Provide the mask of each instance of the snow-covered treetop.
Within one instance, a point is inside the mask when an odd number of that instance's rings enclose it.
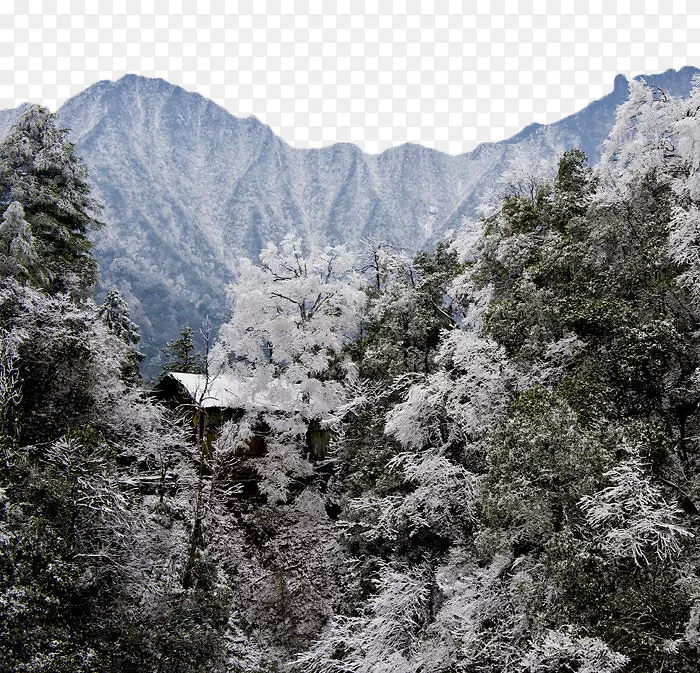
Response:
[[[0,204],[18,200],[26,208],[48,209],[57,216],[68,219],[78,231],[84,232],[98,224],[94,217],[100,210],[98,203],[91,197],[86,166],[75,155],[73,145],[67,139],[67,131],[56,126],[56,116],[43,107],[30,104],[14,125],[0,147]]]
[[[139,342],[140,338],[140,331],[138,325],[133,322],[130,318],[130,310],[128,304],[123,298],[118,290],[115,288],[109,291],[102,305],[99,310],[99,315],[112,332],[117,336],[121,338],[128,344],[135,344]]]
[[[290,232],[278,246],[270,242],[262,252],[259,266],[246,259],[241,260],[239,278],[231,288],[233,318],[223,327],[219,353],[224,349],[229,362],[248,371],[262,368],[272,370],[278,375],[284,371],[291,380],[312,377],[324,371],[329,365],[332,352],[338,352],[353,335],[357,327],[362,297],[360,276],[355,270],[355,256],[342,247],[311,248],[308,255],[304,254],[300,239]]]

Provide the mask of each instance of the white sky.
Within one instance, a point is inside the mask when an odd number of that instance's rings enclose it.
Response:
[[[347,140],[372,153],[409,141],[454,153],[469,151],[479,142],[506,138],[533,121],[549,124],[611,91],[615,74],[631,76],[700,64],[700,0],[563,0],[420,0],[412,1],[245,0],[237,1],[71,0],[0,0],[0,109],[31,100],[54,108],[99,79],[117,79],[127,72],[160,77],[207,96],[239,116],[255,115],[296,147],[323,146]]]

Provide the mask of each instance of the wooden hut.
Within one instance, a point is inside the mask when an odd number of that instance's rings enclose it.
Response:
[[[244,407],[259,406],[261,410],[279,414],[287,413],[283,407],[262,395],[249,399],[241,381],[231,376],[220,376],[209,379],[204,375],[178,372],[166,372],[154,389],[154,393],[157,398],[172,408],[183,412],[193,420],[194,430],[205,434],[201,437],[211,446],[212,441],[219,436],[223,425],[228,421],[235,421],[243,416]],[[310,419],[305,437],[308,457],[313,461],[326,459],[331,433],[318,419]],[[252,457],[264,455],[266,448],[265,438],[270,430],[266,423],[261,420],[252,437],[245,455]]]

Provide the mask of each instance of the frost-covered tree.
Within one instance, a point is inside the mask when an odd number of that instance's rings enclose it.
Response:
[[[530,200],[533,205],[551,189],[551,185],[556,175],[557,163],[557,155],[543,156],[541,149],[525,142],[512,146],[510,156],[503,171],[497,177],[493,186],[486,190],[479,205],[479,211],[483,216],[489,217],[500,209],[504,198],[515,196]]]
[[[83,297],[90,294],[96,275],[96,264],[90,253],[92,245],[88,238],[89,231],[101,225],[96,218],[100,208],[92,195],[86,167],[75,154],[74,146],[67,140],[67,131],[56,127],[56,117],[45,108],[30,104],[11,128],[0,147],[0,209],[4,210],[15,202],[21,204],[35,240],[37,252],[46,275],[47,287],[53,292],[69,290],[78,291]]]
[[[700,294],[700,247],[697,225],[700,202],[700,172],[698,124],[698,106],[700,102],[700,81],[696,76],[689,98],[676,98],[643,82],[635,82],[631,85],[630,98],[618,111],[616,124],[607,145],[600,172],[602,187],[598,198],[603,206],[610,207],[617,202],[633,199],[643,190],[654,198],[663,209],[663,216],[669,231],[666,250],[669,258],[682,269],[675,282],[689,291],[696,311]]]
[[[5,268],[4,273],[8,275],[14,275],[28,277],[39,275],[36,267],[38,259],[34,237],[28,224],[24,217],[24,210],[19,202],[14,201],[6,208],[0,228],[0,254],[2,254]]]
[[[132,347],[110,329],[92,302],[75,303],[69,295],[48,295],[29,286],[6,281],[0,294],[6,355],[4,362],[6,395],[0,473],[5,499],[1,525],[7,538],[1,559],[0,602],[17,607],[0,628],[1,669],[19,673],[29,667],[59,671],[169,670],[187,672],[222,669],[226,658],[231,589],[219,568],[220,556],[198,558],[188,590],[182,587],[191,537],[191,505],[197,494],[196,456],[187,441],[185,430],[171,413],[152,402],[146,392],[122,375]]]
[[[353,378],[353,367],[341,357],[343,348],[357,332],[362,295],[354,256],[342,248],[313,248],[305,255],[298,238],[290,233],[279,246],[270,243],[262,252],[259,265],[242,259],[238,279],[232,289],[232,319],[222,327],[220,340],[212,354],[212,373],[228,372],[240,380],[244,390],[239,398],[248,415],[230,436],[232,448],[248,441],[256,423],[264,423],[269,429],[266,454],[254,464],[262,477],[261,488],[271,500],[284,500],[292,478],[310,475],[310,465],[304,458],[304,439],[311,424],[330,423],[350,400],[344,381]]]
[[[483,466],[485,443],[492,425],[509,404],[512,373],[508,372],[503,353],[494,343],[481,339],[472,332],[455,329],[444,335],[436,361],[441,366],[440,370],[413,384],[406,392],[405,399],[391,408],[386,415],[385,432],[398,441],[400,448],[385,468],[394,472],[401,487],[399,491],[378,498],[369,494],[352,502],[352,506],[362,512],[357,525],[365,527],[364,536],[410,541],[413,545],[455,542],[463,538],[474,526],[478,483],[476,475]]]
[[[136,345],[140,340],[140,328],[130,318],[129,306],[117,289],[112,289],[108,293],[98,313],[113,334],[121,338],[128,344]]]
[[[112,289],[107,295],[103,303],[98,310],[98,315],[114,335],[121,339],[130,347],[123,373],[123,377],[132,381],[137,381],[140,376],[138,364],[144,359],[143,354],[138,351],[136,347],[141,338],[139,326],[131,320],[129,306],[117,289]]]
[[[590,525],[602,533],[601,547],[613,557],[632,560],[637,565],[670,560],[679,555],[683,538],[691,537],[691,533],[677,523],[682,512],[678,507],[670,504],[665,500],[659,488],[654,486],[644,470],[644,466],[638,457],[633,457],[605,473],[612,485],[592,495],[585,496],[580,503]]]
[[[536,672],[549,672],[553,673],[565,670],[576,670],[582,673],[615,673],[624,669],[625,665],[629,662],[629,658],[612,650],[605,642],[596,638],[576,636],[574,629],[549,630],[540,642],[535,643],[522,662],[525,671]]]
[[[366,288],[367,298],[360,337],[353,346],[352,351],[365,376],[383,376],[386,380],[401,373],[422,371],[428,373],[431,369],[441,330],[455,325],[448,290],[449,281],[461,271],[456,252],[445,242],[439,243],[434,253],[420,252],[412,259],[402,252],[389,249],[374,242],[370,252],[371,262],[368,266],[372,277]]]
[[[22,340],[21,333],[14,329],[5,329],[0,334],[0,435],[4,438],[13,437],[17,430],[16,421],[17,409],[21,402],[22,396],[21,387],[22,383],[18,365],[19,355],[18,351]]]
[[[259,265],[242,258],[239,276],[231,291],[233,317],[222,331],[223,342],[229,347],[228,358],[241,365],[246,372],[250,369],[266,371],[272,375],[281,374],[306,378],[323,373],[330,366],[332,358],[354,334],[358,322],[359,280],[354,268],[356,257],[342,248],[313,248],[305,255],[299,238],[289,233],[280,245],[270,244],[261,252]]]
[[[399,565],[384,565],[375,581],[376,593],[369,599],[362,616],[337,618],[314,646],[295,661],[296,670],[314,673],[407,673],[420,670],[420,663],[413,658],[419,646],[422,629],[430,617],[431,606],[432,580],[430,566],[425,564],[412,568]]]

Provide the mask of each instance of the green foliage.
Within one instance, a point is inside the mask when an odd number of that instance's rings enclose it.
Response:
[[[403,373],[412,372],[430,372],[434,366],[433,359],[441,331],[455,325],[448,290],[449,283],[463,270],[455,251],[448,244],[440,242],[433,253],[421,252],[411,261],[396,253],[388,253],[379,247],[374,250],[372,267],[376,282],[366,286],[367,304],[360,336],[348,349],[359,365],[363,376],[386,380]]]
[[[162,372],[174,371],[179,372],[200,374],[204,372],[204,365],[201,354],[196,350],[194,330],[186,323],[182,328],[179,338],[169,341],[164,348],[163,351],[167,359],[163,366]]]
[[[554,187],[549,216],[554,226],[559,229],[566,227],[574,218],[584,216],[590,203],[594,184],[591,170],[587,165],[587,158],[584,152],[578,149],[573,149],[564,153],[559,162],[559,167]]]
[[[484,492],[484,521],[490,528],[508,530],[509,544],[521,553],[540,549],[556,533],[581,521],[578,502],[582,496],[595,491],[609,462],[609,457],[604,447],[580,427],[574,413],[563,400],[541,388],[534,388],[518,396],[506,420],[494,431]]]
[[[510,196],[506,196],[502,205],[502,215],[513,233],[516,234],[527,234],[533,232],[539,224],[539,215],[542,204],[521,196],[514,195]]]
[[[485,317],[485,330],[505,349],[522,373],[524,389],[493,433],[484,485],[484,527],[478,538],[480,553],[488,556],[505,551],[544,562],[550,587],[558,594],[557,603],[545,606],[548,621],[554,625],[577,624],[630,657],[630,670],[656,670],[670,660],[682,671],[688,652],[677,640],[670,650],[659,644],[671,642],[689,614],[689,596],[679,583],[681,568],[678,558],[692,522],[676,520],[671,501],[683,502],[682,491],[697,482],[697,458],[689,456],[686,437],[700,401],[694,378],[700,359],[697,341],[698,317],[689,310],[691,303],[675,280],[681,270],[667,259],[668,223],[671,213],[668,190],[650,177],[633,182],[631,198],[600,206],[596,194],[597,184],[580,151],[565,153],[552,191],[537,203],[511,196],[488,225],[474,274],[478,286],[493,287],[493,298]],[[641,503],[625,516],[606,512],[606,508],[623,507],[610,489]],[[597,508],[597,521],[618,522],[606,534],[593,527],[582,506]],[[636,455],[652,476],[643,477],[624,465]],[[659,539],[664,547],[646,552],[650,567],[634,568],[649,544]],[[628,557],[611,557],[629,547],[636,551]],[[682,485],[669,488],[677,478]]]

